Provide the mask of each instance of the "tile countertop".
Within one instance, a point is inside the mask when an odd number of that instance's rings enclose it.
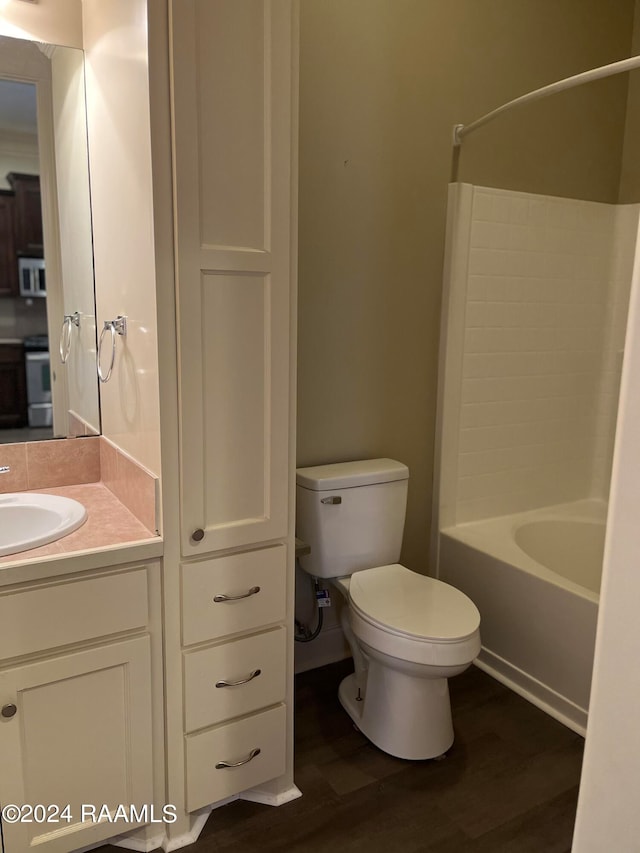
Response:
[[[161,537],[151,532],[100,482],[87,484],[64,486],[37,490],[38,493],[58,495],[78,500],[86,508],[88,516],[84,524],[74,532],[52,543],[17,553],[0,557],[0,585],[23,582],[63,574],[162,556],[163,545]]]

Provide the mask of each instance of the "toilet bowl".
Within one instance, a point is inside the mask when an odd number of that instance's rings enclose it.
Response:
[[[442,755],[451,747],[454,737],[447,679],[463,672],[480,652],[479,613],[474,604],[460,591],[436,579],[419,575],[398,564],[368,569],[334,582],[348,605],[348,625],[352,646],[357,643],[363,659],[356,662],[356,672],[344,679],[339,688],[339,701],[364,735],[384,751],[405,759],[426,759]]]
[[[449,749],[454,738],[447,679],[464,671],[480,651],[480,614],[471,600],[462,592],[438,580],[418,574],[395,562],[399,559],[406,507],[408,468],[395,460],[379,459],[297,469],[297,535],[311,546],[311,554],[300,559],[301,567],[314,577],[327,579],[343,596],[342,627],[353,654],[355,672],[343,680],[339,689],[339,701],[363,734],[380,749],[400,758],[417,760],[439,757]]]

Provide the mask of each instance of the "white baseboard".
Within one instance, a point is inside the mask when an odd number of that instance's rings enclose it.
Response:
[[[283,805],[301,797],[302,793],[294,784],[291,787],[283,791],[274,794],[256,789],[246,791],[238,795],[240,799],[276,807]]]
[[[126,836],[116,839],[108,840],[107,843],[113,846],[136,851],[139,853],[149,853],[152,851],[164,846],[167,836],[163,833],[149,838],[135,838]]]
[[[342,660],[351,656],[350,650],[340,625],[335,625],[323,630],[317,638],[307,643],[296,642],[294,651],[295,657],[295,670],[296,674]]]
[[[165,853],[176,850],[194,843],[197,840],[209,817],[213,807],[207,807],[199,812],[194,818],[190,831],[182,835],[171,838],[165,837],[162,847]]]
[[[587,711],[564,697],[504,659],[483,647],[478,658],[474,662],[476,666],[552,717],[578,734],[585,738],[587,719]]]

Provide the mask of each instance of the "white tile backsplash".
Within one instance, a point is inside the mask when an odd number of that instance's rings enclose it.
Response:
[[[484,188],[473,188],[466,282],[465,318],[461,341],[450,343],[464,348],[459,385],[445,392],[459,395],[459,426],[457,465],[456,516],[458,523],[594,495],[606,497],[611,466],[620,369],[639,212],[639,205],[618,206]]]

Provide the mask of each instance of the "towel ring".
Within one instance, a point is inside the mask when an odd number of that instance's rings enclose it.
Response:
[[[97,370],[99,379],[102,383],[106,383],[111,377],[115,361],[116,347],[116,336],[125,336],[127,331],[127,317],[119,315],[116,319],[105,321],[99,339],[97,358]],[[106,373],[103,373],[101,364],[102,358],[102,350],[105,336],[107,332],[111,332],[111,351],[109,367]]]
[[[72,326],[76,326],[79,330],[81,317],[80,313],[76,311],[72,314],[64,315],[60,336],[59,347],[60,360],[62,364],[66,364],[71,350],[72,334]]]

